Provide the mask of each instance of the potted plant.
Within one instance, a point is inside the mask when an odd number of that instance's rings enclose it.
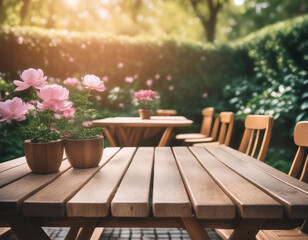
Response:
[[[97,76],[93,75],[85,75],[81,84],[89,90],[85,95],[77,94],[76,96],[76,100],[79,104],[74,113],[74,116],[72,120],[63,124],[60,128],[63,132],[66,156],[71,165],[75,168],[88,168],[97,166],[101,160],[103,152],[104,143],[104,139],[101,134],[103,129],[99,127],[94,128],[90,128],[90,124],[86,120],[97,114],[95,109],[88,109],[89,105],[93,104],[90,100],[93,96],[91,95],[91,91],[94,90],[101,92],[105,90],[104,83]]]
[[[62,162],[64,149],[62,140],[59,131],[55,130],[54,113],[60,113],[72,106],[72,103],[68,101],[69,91],[65,88],[57,84],[48,85],[46,81],[47,77],[44,77],[43,70],[30,68],[22,72],[20,76],[21,80],[15,80],[14,83],[17,87],[14,91],[22,91],[27,89],[31,91],[32,95],[29,104],[20,98],[16,97],[11,100],[9,99],[4,102],[0,102],[0,113],[1,117],[0,121],[16,120],[19,121],[26,120],[26,114],[28,114],[29,125],[21,126],[21,133],[28,139],[24,141],[25,147],[25,154],[26,160],[31,170],[35,173],[49,173],[58,171],[59,168]]]
[[[141,119],[150,119],[150,118],[153,114],[152,110],[153,110],[157,107],[158,103],[158,96],[156,92],[151,90],[139,90],[139,91],[135,93],[133,97],[136,105],[137,105],[139,109],[138,108],[139,114]]]

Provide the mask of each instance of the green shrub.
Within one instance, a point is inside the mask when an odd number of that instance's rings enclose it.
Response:
[[[3,26],[0,30],[0,71],[9,73],[7,80],[16,78],[18,71],[31,67],[43,69],[46,75],[63,79],[67,77],[80,77],[88,73],[108,77],[107,90],[103,95],[101,108],[119,114],[134,114],[134,109],[131,103],[131,93],[142,88],[147,89],[146,81],[150,79],[154,81],[151,89],[159,92],[161,99],[161,108],[176,108],[180,115],[184,115],[196,122],[191,131],[199,129],[201,121],[201,109],[208,106],[214,106],[217,113],[221,111],[234,111],[237,115],[237,121],[242,125],[246,114],[270,114],[274,116],[275,120],[271,146],[277,149],[286,148],[293,152],[293,128],[296,122],[308,118],[308,53],[308,15],[267,27],[244,38],[225,45],[209,45],[197,42],[166,38],[161,39],[147,38],[132,38],[109,36],[97,33],[84,33],[50,30],[28,27],[11,27]],[[243,132],[234,135],[234,142],[238,144]],[[127,76],[136,78],[133,83],[124,82]],[[284,156],[269,152],[271,158]],[[171,81],[166,80],[168,76],[172,77]],[[209,94],[207,98],[203,97],[205,93]]]

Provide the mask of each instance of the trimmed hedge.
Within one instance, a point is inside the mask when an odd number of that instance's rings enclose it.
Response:
[[[293,131],[296,121],[308,119],[308,40],[308,15],[267,27],[244,38],[231,43],[219,45],[213,45],[167,38],[157,39],[145,37],[133,38],[111,36],[97,33],[82,33],[54,30],[48,30],[31,27],[12,27],[4,26],[0,28],[0,71],[9,73],[11,81],[17,77],[17,72],[30,67],[42,68],[46,75],[63,79],[74,76],[79,77],[89,73],[108,77],[107,92],[103,93],[102,107],[121,113],[131,111],[130,104],[130,89],[148,88],[145,81],[152,78],[153,84],[151,88],[158,91],[161,96],[161,104],[163,108],[174,108],[178,110],[179,114],[187,116],[200,124],[201,117],[200,113],[201,109],[207,106],[214,106],[217,112],[222,111],[236,111],[239,121],[243,121],[244,117],[250,113],[265,114],[272,114],[275,118],[272,146],[282,149],[286,147],[292,152],[292,139]],[[131,83],[124,82],[126,76],[136,76],[135,82]],[[234,137],[234,146],[238,146],[242,131]],[[119,102],[124,102],[127,106],[124,110],[118,107]],[[108,92],[116,87],[120,87],[120,91],[114,91]],[[173,76],[171,81],[166,80],[167,76]],[[203,93],[208,93],[208,98],[203,98]],[[158,79],[154,78],[156,74],[160,75]],[[175,87],[172,92],[170,86]],[[120,62],[124,67],[119,67]],[[200,127],[196,123],[195,128]],[[286,151],[280,154],[285,155]]]

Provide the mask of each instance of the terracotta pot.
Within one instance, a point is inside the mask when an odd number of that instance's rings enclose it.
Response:
[[[67,158],[71,165],[75,168],[89,168],[94,167],[98,165],[102,158],[104,144],[104,140],[103,136],[93,137],[95,138],[85,139],[65,139],[64,143],[65,147],[65,151]]]
[[[152,110],[148,109],[140,109],[138,110],[139,112],[140,118],[143,119],[150,119],[152,115],[153,115]]]
[[[25,150],[25,154],[26,160],[32,172],[37,173],[50,173],[58,171],[62,162],[64,149],[63,142],[60,138],[60,140],[43,143],[31,143],[31,140],[27,140],[24,142]]]

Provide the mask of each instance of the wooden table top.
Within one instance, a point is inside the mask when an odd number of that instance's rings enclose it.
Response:
[[[152,116],[151,119],[147,119],[143,120],[139,117],[114,117],[102,119],[94,120],[93,123],[94,126],[120,126],[141,127],[179,127],[190,126],[193,124],[193,120],[189,120],[182,116]]]
[[[308,184],[299,181],[261,162],[228,147],[221,146],[209,147],[142,147],[108,148],[104,149],[102,161],[98,167],[86,169],[73,169],[65,159],[59,171],[51,174],[32,174],[25,161],[24,157],[0,164],[0,217],[19,215],[35,217],[103,217],[109,216],[122,217],[190,217],[194,215],[199,219],[231,220],[236,219],[303,219],[308,218]]]

